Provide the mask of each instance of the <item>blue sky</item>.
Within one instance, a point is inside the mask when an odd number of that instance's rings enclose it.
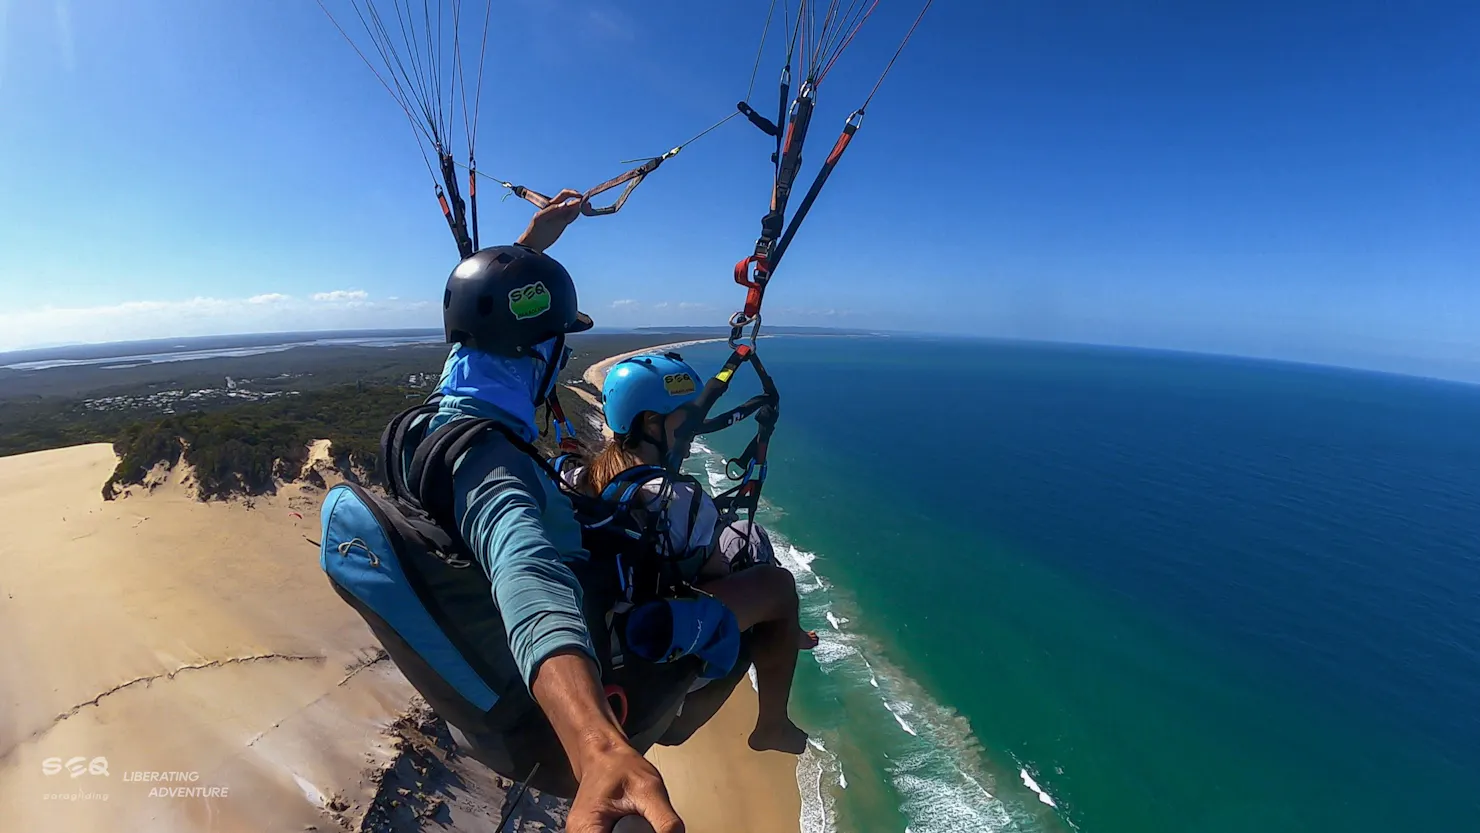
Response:
[[[771,287],[767,320],[1141,345],[1271,356],[1480,378],[1480,9],[1473,3],[1081,2],[936,0]],[[435,302],[456,255],[404,116],[311,0],[271,3],[79,0],[0,1],[0,347],[216,332],[438,324]],[[659,153],[727,114],[746,89],[768,0],[697,4],[680,0],[495,0],[479,127],[480,168],[541,190],[589,186],[625,169],[619,161]],[[721,323],[743,298],[728,273],[753,244],[769,189],[768,139],[738,118],[686,150],[647,180],[617,217],[580,219],[554,251],[577,277],[584,305],[603,326]],[[804,182],[919,10],[915,0],[885,0],[823,86]],[[531,208],[483,190],[484,243],[518,234]],[[753,100],[770,110],[780,53],[769,48]],[[325,0],[345,23],[354,22],[347,0]]]

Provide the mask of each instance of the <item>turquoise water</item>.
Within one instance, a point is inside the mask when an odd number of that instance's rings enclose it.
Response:
[[[895,339],[776,338],[761,346],[785,398],[766,490],[766,516],[804,593],[804,618],[824,642],[799,668],[795,712],[817,741],[797,769],[806,831],[1282,831],[1455,831],[1480,826],[1480,388],[1393,376],[1221,358],[1077,347]],[[683,351],[708,373],[728,354],[722,344]],[[709,448],[733,454],[748,437],[711,437]],[[700,455],[690,462],[721,481],[719,455]]]

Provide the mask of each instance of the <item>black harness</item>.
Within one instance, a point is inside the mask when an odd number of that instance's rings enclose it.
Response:
[[[647,662],[624,648],[625,620],[631,610],[658,599],[692,597],[698,592],[687,583],[707,555],[675,553],[668,544],[668,513],[646,511],[643,486],[668,473],[654,467],[639,467],[620,474],[598,499],[578,492],[565,483],[558,469],[536,448],[495,419],[457,418],[431,432],[426,431],[442,397],[435,395],[422,404],[401,412],[387,424],[380,445],[388,498],[367,502],[397,541],[408,583],[439,627],[476,672],[501,698],[485,712],[451,693],[427,664],[385,623],[336,586],[344,598],[365,617],[395,663],[438,713],[478,744],[497,746],[498,754],[484,762],[509,778],[524,779],[539,767],[533,786],[566,794],[575,787],[562,746],[515,668],[488,577],[457,531],[453,469],[461,458],[483,442],[507,442],[532,460],[571,499],[589,560],[568,564],[582,588],[583,613],[596,653],[603,683],[626,733],[640,752],[664,737],[703,665],[697,657],[684,656],[664,662]],[[730,676],[709,685],[734,685],[750,664],[744,645]],[[690,509],[690,530],[700,501],[697,493]]]

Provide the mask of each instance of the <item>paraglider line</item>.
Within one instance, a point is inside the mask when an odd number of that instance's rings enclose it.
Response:
[[[470,153],[476,138],[479,109],[481,102],[481,87],[486,49],[489,20],[489,14],[491,10],[491,0],[485,4],[485,17],[478,66],[478,79],[475,91],[474,112],[473,121],[469,129],[469,137]]]
[[[375,8],[367,2],[365,13],[354,0],[350,3],[356,10],[367,33],[376,46],[398,88],[407,100],[415,103],[426,123],[428,141],[435,146],[440,146],[441,141],[424,92],[420,87],[424,84],[418,65],[415,60],[415,51],[405,33],[405,23],[401,22],[402,38],[411,54],[408,59],[417,71],[415,75],[406,68],[387,28]],[[375,25],[373,29],[365,17],[366,11]],[[404,88],[401,82],[402,76],[406,81]],[[400,76],[396,75],[395,69],[400,70]]]
[[[839,28],[838,33],[846,31],[847,35],[839,42],[835,40],[829,47],[831,54],[818,77],[819,83],[830,71],[841,55],[851,43],[878,4],[878,0],[874,0],[861,15],[850,17],[849,25]],[[864,9],[861,1],[855,7],[860,10]]]
[[[664,158],[669,158],[711,132],[717,129],[741,113],[737,110],[726,116],[668,152],[664,154]],[[649,158],[624,160],[618,164],[632,164],[645,161]]]
[[[435,174],[430,163],[425,146],[422,142],[422,132],[415,118],[406,102],[400,97],[396,93],[385,80],[380,73],[338,23],[333,16],[323,4],[322,0],[317,0],[319,5],[331,22],[367,66],[386,91],[397,103],[407,117],[423,159],[429,173],[435,183]],[[397,87],[401,86],[397,79]]]
[[[458,89],[462,91],[461,102],[465,125],[470,131],[466,95],[466,86],[464,72],[464,63],[461,59],[460,36],[461,25],[460,4],[459,0],[453,0],[452,12],[453,16],[453,30],[454,74],[452,94],[450,100],[455,104],[458,98]],[[455,123],[456,107],[453,111],[453,129],[455,129]],[[470,157],[473,155],[470,142]]]
[[[771,1],[759,46],[757,50],[756,58],[745,99],[749,100],[754,90],[755,81],[757,76],[762,57],[765,44],[773,16],[776,0]]]
[[[864,111],[882,84],[926,13],[934,0],[927,0],[890,60],[863,104],[859,109],[859,114]]]

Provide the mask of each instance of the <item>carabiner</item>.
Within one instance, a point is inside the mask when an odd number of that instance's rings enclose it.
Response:
[[[737,343],[744,337],[743,331],[746,326],[751,326],[751,332],[749,337],[751,350],[755,349],[760,325],[762,319],[759,313],[752,317],[747,315],[745,311],[738,311],[731,316],[729,322],[731,329],[731,334],[727,340],[728,345],[732,350],[742,346]]]

